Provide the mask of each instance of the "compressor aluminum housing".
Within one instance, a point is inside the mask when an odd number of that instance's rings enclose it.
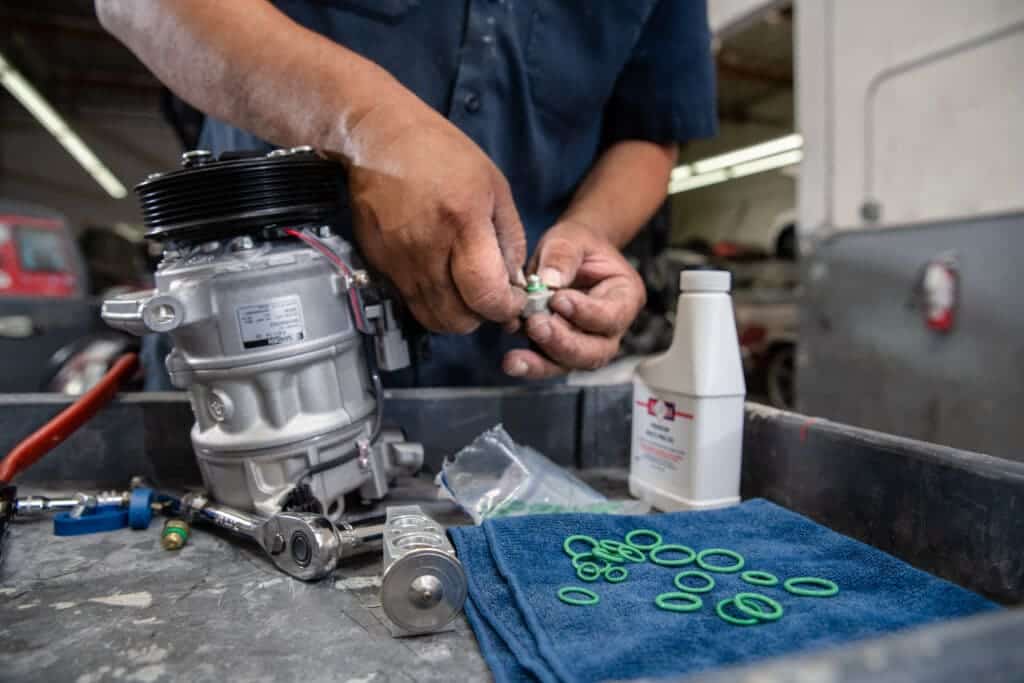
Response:
[[[330,231],[338,200],[337,167],[303,148],[256,157],[215,160],[200,151],[185,154],[185,169],[151,177],[137,187],[150,237],[163,242],[163,258],[155,274],[155,289],[105,300],[102,315],[109,325],[136,334],[169,333],[175,346],[165,361],[174,386],[187,390],[196,421],[190,435],[206,487],[213,497],[226,505],[267,515],[278,512],[302,479],[323,513],[336,520],[344,509],[346,494],[358,490],[363,499],[380,499],[399,471],[416,471],[422,463],[422,449],[379,427],[380,393],[369,365],[364,336],[354,321],[357,309],[365,317],[382,369],[393,370],[408,364],[408,348],[395,319],[391,302],[377,296],[373,305],[353,307],[348,290],[367,284],[348,243]],[[338,269],[320,252],[283,232],[302,229],[347,266],[347,273]],[[317,466],[338,459],[342,463],[319,472]]]

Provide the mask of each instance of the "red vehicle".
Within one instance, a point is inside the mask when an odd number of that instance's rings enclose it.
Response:
[[[66,225],[61,219],[0,212],[0,296],[29,297],[73,298],[82,294],[80,279],[81,268],[77,251]]]
[[[0,392],[38,391],[47,389],[54,373],[55,358],[61,350],[97,331],[100,325],[95,303],[88,299],[84,262],[66,220],[58,213],[25,203],[0,200]]]

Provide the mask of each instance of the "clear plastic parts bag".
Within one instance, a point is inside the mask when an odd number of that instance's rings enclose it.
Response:
[[[468,513],[476,524],[493,517],[564,512],[578,512],[624,514],[644,514],[650,509],[648,504],[635,500],[615,501],[610,500],[534,449],[515,443],[500,424],[479,436],[443,464],[437,482],[442,492],[453,500]]]

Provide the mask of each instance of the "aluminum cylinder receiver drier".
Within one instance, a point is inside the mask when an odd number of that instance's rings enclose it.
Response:
[[[468,586],[465,572],[441,526],[425,514],[418,505],[388,507],[383,535],[383,564],[381,581],[380,602],[385,613],[395,626],[394,635],[410,635],[442,631],[462,610],[467,596]]]
[[[155,289],[106,299],[101,315],[109,325],[136,334],[169,333],[174,345],[165,362],[174,386],[187,390],[196,421],[190,435],[206,487],[213,498],[226,505],[266,515],[290,508],[311,509],[336,520],[344,510],[346,494],[357,492],[364,499],[382,499],[397,473],[420,469],[423,448],[380,426],[382,390],[372,363],[386,371],[409,365],[409,349],[385,289],[371,285],[350,244],[335,234],[341,191],[340,167],[315,155],[309,147],[262,154],[232,154],[216,159],[201,149],[184,154],[183,169],[152,175],[135,188],[150,238],[162,244],[163,258],[155,273]]]

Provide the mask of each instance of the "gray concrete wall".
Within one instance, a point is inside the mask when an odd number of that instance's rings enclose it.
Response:
[[[1024,4],[1018,0],[943,1],[930,0],[796,0],[796,55],[798,127],[805,140],[800,191],[800,225],[807,234],[827,235],[831,231],[992,215],[1024,210],[1024,155],[1020,154],[1024,139],[1020,126],[1024,108]],[[865,203],[877,205],[879,220],[866,219],[861,210]]]
[[[1019,255],[1024,249],[1024,212],[1000,217],[841,233],[821,243],[806,264],[797,373],[797,407],[801,412],[876,430],[1024,462],[1024,424],[1019,415],[1024,398],[1021,370],[1024,365],[1024,308],[1014,284],[1019,280]],[[922,308],[912,304],[923,266],[930,260],[945,254],[954,256],[959,266],[959,291],[954,328],[946,334],[927,329]]]

